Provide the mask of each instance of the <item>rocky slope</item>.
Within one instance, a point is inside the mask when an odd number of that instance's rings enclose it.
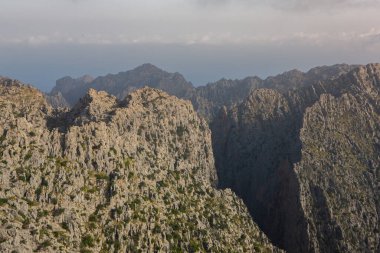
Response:
[[[53,100],[55,96],[59,91],[72,107],[90,88],[98,90],[102,90],[114,95],[120,99],[122,99],[131,92],[136,89],[146,86],[163,90],[172,95],[192,101],[195,110],[210,123],[223,105],[229,108],[243,101],[251,91],[260,88],[268,88],[275,89],[283,93],[295,89],[302,87],[309,86],[317,82],[334,78],[350,71],[357,66],[342,64],[318,67],[312,69],[305,73],[298,70],[294,70],[275,76],[263,80],[258,77],[250,77],[240,80],[222,79],[216,82],[208,84],[204,86],[195,87],[190,83],[179,73],[169,73],[158,68],[151,64],[144,64],[132,70],[115,74],[111,74],[93,79],[92,77],[86,76],[76,79],[69,77],[65,77],[58,80],[50,95],[54,95],[51,99],[53,106],[60,103]]]
[[[206,122],[198,117],[189,102],[183,101],[157,90],[145,88],[132,92],[123,102],[106,93],[92,90],[69,111],[53,110],[39,91],[8,79],[0,79],[0,86],[0,211],[0,252],[200,252],[278,252],[253,222],[244,204],[229,190],[217,190],[212,186],[217,183],[209,130]]]
[[[379,143],[380,127],[380,64],[369,64],[355,69],[332,80],[327,80],[287,92],[265,89],[254,90],[242,104],[229,110],[224,108],[212,125],[214,150],[218,172],[220,187],[230,187],[243,198],[255,220],[272,241],[289,252],[380,252],[379,215],[380,206],[379,177],[380,147]]]

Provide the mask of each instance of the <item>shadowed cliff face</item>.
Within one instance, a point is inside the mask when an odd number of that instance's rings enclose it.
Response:
[[[285,96],[274,90],[260,89],[255,91],[239,106],[228,112],[221,112],[220,118],[211,125],[213,133],[213,145],[220,188],[229,187],[244,199],[254,219],[268,236],[278,245],[287,249],[292,249],[296,252],[308,252],[306,225],[302,218],[301,204],[299,198],[299,185],[292,167],[293,162],[300,160],[299,139],[297,135],[296,120],[291,109],[290,105]]]
[[[106,93],[91,90],[69,111],[56,112],[48,105],[42,94],[33,88],[24,86],[16,81],[0,78],[0,190],[0,252],[9,252],[15,250],[21,252],[41,251],[46,252],[192,252],[202,251],[225,252],[279,252],[253,222],[243,202],[229,190],[217,190],[212,187],[216,180],[210,133],[206,122],[198,117],[189,102],[180,100],[161,91],[148,88],[133,91],[123,102]]]
[[[256,90],[240,105],[230,110],[223,109],[216,120],[212,123],[213,145],[220,186],[222,188],[229,187],[243,198],[255,220],[274,243],[290,252],[377,252],[379,248],[379,152],[378,137],[379,133],[380,65],[372,64],[356,69],[338,78],[281,94],[272,90]]]

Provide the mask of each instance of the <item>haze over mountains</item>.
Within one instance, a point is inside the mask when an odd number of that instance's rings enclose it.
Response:
[[[281,248],[287,252],[380,252],[380,64],[356,65],[341,64],[314,68],[305,73],[294,70],[263,80],[257,77],[250,77],[240,80],[221,80],[196,88],[178,73],[168,73],[150,64],[145,64],[132,70],[102,77],[62,78],[48,95],[9,79],[1,79],[1,111],[4,116],[0,122],[1,146],[1,170],[0,211],[4,214],[0,228],[0,249],[8,252],[13,246],[22,251],[40,250],[51,251],[133,251],[240,252],[279,252]],[[52,109],[66,104],[72,109]]]

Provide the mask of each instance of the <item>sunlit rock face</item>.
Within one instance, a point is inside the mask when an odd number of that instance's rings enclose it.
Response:
[[[158,252],[196,252],[201,251],[224,252],[280,252],[269,241],[252,220],[244,203],[229,190],[216,190],[217,179],[212,151],[210,131],[206,122],[198,117],[190,102],[181,100],[156,89],[147,88],[134,91],[121,101],[106,93],[91,90],[70,110],[53,110],[39,91],[8,79],[1,79],[0,90],[0,208],[0,252],[7,252]]]

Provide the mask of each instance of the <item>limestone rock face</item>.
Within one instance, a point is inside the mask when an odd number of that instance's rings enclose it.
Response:
[[[379,179],[380,151],[379,147],[380,127],[379,115],[371,104],[362,97],[349,94],[345,94],[338,98],[328,95],[322,95],[319,101],[314,105],[306,110],[303,127],[301,131],[302,151],[302,160],[294,166],[300,185],[300,194],[302,207],[308,223],[307,231],[309,235],[312,250],[316,252],[379,252],[379,199]]]
[[[46,102],[43,95],[35,89],[7,79],[0,79],[0,196],[0,252],[7,252],[187,252],[279,252],[253,222],[244,203],[229,190],[217,190],[213,187],[217,182],[210,133],[206,122],[195,113],[190,102],[180,100],[161,91],[149,88],[139,89],[129,94],[123,102],[106,93],[92,90],[69,111],[55,111]]]
[[[256,90],[241,104],[229,110],[222,108],[218,117],[212,124],[213,144],[220,187],[229,187],[243,198],[256,222],[274,243],[290,252],[380,252],[379,219],[379,156],[380,68],[380,64],[370,64],[355,69],[334,79],[324,81],[283,93],[271,90]]]

